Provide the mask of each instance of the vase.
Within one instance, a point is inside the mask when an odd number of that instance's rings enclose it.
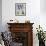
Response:
[[[39,40],[39,46],[45,46],[45,41],[41,40]]]

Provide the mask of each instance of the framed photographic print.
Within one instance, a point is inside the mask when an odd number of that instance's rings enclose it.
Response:
[[[15,15],[18,16],[26,16],[26,3],[16,3],[15,6]]]

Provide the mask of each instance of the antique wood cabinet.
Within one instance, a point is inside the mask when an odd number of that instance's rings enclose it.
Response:
[[[22,45],[21,46],[33,46],[33,30],[31,29],[33,29],[32,25],[34,24],[32,23],[6,23],[9,25],[8,29],[9,27],[9,31],[11,31],[12,35],[13,42],[14,41],[17,43],[22,43]],[[17,45],[19,46],[21,45]]]

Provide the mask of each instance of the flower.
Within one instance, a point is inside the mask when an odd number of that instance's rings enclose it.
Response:
[[[39,28],[35,28],[37,29],[37,32],[36,37],[38,34],[38,40],[42,40],[45,41],[45,37],[42,27],[41,28],[39,24]]]

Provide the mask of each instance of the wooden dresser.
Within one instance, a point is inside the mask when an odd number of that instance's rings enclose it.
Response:
[[[31,29],[33,29],[32,25],[34,24],[32,23],[6,23],[10,26],[8,27],[9,29],[10,32],[11,30],[12,36],[13,41],[20,43],[24,44],[20,46],[33,46],[33,30]]]

